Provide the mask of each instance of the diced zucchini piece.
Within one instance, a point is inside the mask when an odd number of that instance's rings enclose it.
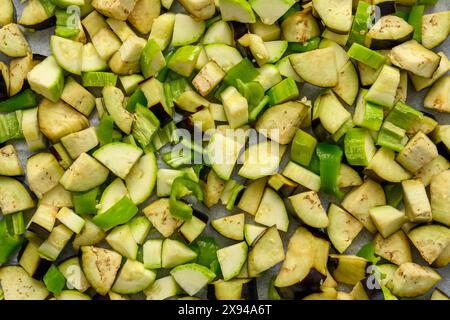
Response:
[[[38,64],[28,73],[27,78],[28,82],[32,90],[42,95],[48,99],[54,102],[58,101],[63,91],[64,87],[64,77],[62,68],[57,64],[56,59],[52,56],[50,56]]]
[[[205,30],[205,25],[204,21],[196,21],[191,17],[185,14],[179,13],[175,15],[175,20],[173,30],[172,40],[171,44],[175,47],[188,45],[197,42],[203,34]]]
[[[87,191],[103,183],[107,179],[109,172],[104,166],[92,157],[85,153],[80,155],[63,175],[60,180],[61,185],[67,190],[72,191]]]
[[[326,48],[313,50],[308,52],[300,53],[291,55],[290,59],[292,66],[299,76],[307,82],[320,87],[333,87],[337,85],[338,81],[338,74],[335,50],[331,46]]]
[[[256,18],[251,6],[247,1],[243,0],[224,0],[219,2],[219,7],[223,22],[224,21],[235,21],[243,23],[256,23]]]
[[[0,51],[6,55],[12,57],[22,57],[27,55],[31,50],[27,41],[21,31],[18,24],[10,23],[0,28]]]

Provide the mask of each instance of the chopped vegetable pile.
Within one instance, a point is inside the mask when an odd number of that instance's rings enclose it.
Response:
[[[400,1],[352,0],[115,0],[25,0],[17,17],[12,0],[0,0],[0,245],[0,300],[43,299],[69,300],[112,299],[214,299],[394,300],[408,298],[448,300],[450,248],[450,122],[438,114],[450,113],[450,61],[441,46],[450,34],[450,10],[438,12],[432,9],[437,0]],[[52,55],[44,56],[33,52],[27,40],[31,29],[41,30],[55,27],[48,44]],[[417,92],[427,89],[421,106],[408,99],[409,81]],[[307,85],[322,88],[319,94],[304,96]],[[362,234],[371,241],[356,247]]]

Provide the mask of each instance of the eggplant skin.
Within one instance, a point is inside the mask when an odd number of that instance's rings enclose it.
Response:
[[[396,8],[396,1],[388,1],[384,2],[378,3],[376,5],[377,14],[379,11],[380,15],[381,16],[391,15],[393,14],[397,11]]]
[[[275,287],[277,291],[281,298],[286,299],[302,299],[310,294],[317,293],[321,292],[321,283],[325,280],[326,276],[323,275],[314,268],[310,270],[308,275],[300,282],[290,286],[286,287]]]
[[[380,49],[389,49],[395,46],[412,39],[414,31],[414,28],[401,18],[391,15],[387,15],[382,17],[373,25],[367,34],[366,40],[371,49],[379,50]]]
[[[411,33],[406,36],[400,39],[394,40],[377,39],[373,38],[371,39],[370,48],[376,50],[390,49],[400,44],[410,40],[412,39],[413,33]]]
[[[47,19],[40,22],[36,23],[32,25],[25,25],[21,24],[26,28],[28,28],[36,30],[42,30],[50,28],[56,25],[56,18],[57,17],[53,16],[48,18]]]

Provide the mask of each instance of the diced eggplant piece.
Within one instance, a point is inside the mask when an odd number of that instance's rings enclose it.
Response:
[[[11,0],[1,0],[0,2],[0,6],[2,10],[0,14],[0,27],[8,24],[13,22],[14,20],[14,10],[15,12],[13,1]]]
[[[43,282],[32,279],[23,268],[19,266],[7,266],[0,269],[0,281],[5,300],[43,300],[50,294]]]
[[[441,276],[437,272],[430,268],[413,263],[403,263],[395,272],[392,281],[392,293],[397,296],[400,297],[410,298],[419,296],[424,294],[441,280]]]
[[[431,78],[434,72],[435,72],[439,65],[441,57],[432,51],[424,47],[415,40],[411,40],[392,48],[389,57],[392,64],[398,67],[406,70],[414,74],[422,77]]]
[[[22,183],[15,179],[8,177],[0,176],[0,207],[2,211],[3,215],[5,215],[29,209],[34,207],[34,202],[29,193]]]
[[[409,129],[406,133],[408,137],[412,137],[416,135],[419,131],[427,135],[433,132],[439,123],[434,119],[434,116],[429,117],[431,116],[424,115],[424,116],[416,121]]]
[[[107,179],[109,172],[103,165],[94,158],[85,153],[80,155],[66,171],[63,175],[60,180],[61,185],[67,190],[72,191],[87,191],[103,183]]]
[[[277,287],[289,287],[302,282],[310,273],[314,269],[320,273],[324,278],[328,274],[327,265],[329,249],[329,242],[315,236],[305,228],[299,227],[291,237],[289,241],[285,259],[277,276],[274,285]]]
[[[154,227],[165,237],[170,237],[183,222],[183,221],[178,219],[174,217],[170,214],[169,205],[169,198],[162,198],[152,203],[143,209],[144,214],[146,215]]]
[[[394,160],[395,152],[383,147],[379,149],[363,172],[368,176],[372,177],[373,179],[390,182],[397,183],[407,179],[410,179],[412,175]]]
[[[408,74],[416,91],[420,91],[423,89],[431,86],[442,77],[446,74],[449,69],[450,71],[450,62],[445,53],[441,51],[441,52],[436,53],[441,57],[440,62],[438,67],[431,78],[421,77],[411,73]]]
[[[430,222],[432,219],[432,215],[430,203],[426,192],[425,187],[420,180],[403,180],[402,183],[404,204],[407,217],[412,222]]]
[[[440,155],[438,157],[423,167],[415,174],[414,178],[419,179],[422,181],[425,186],[428,186],[432,180],[434,175],[437,175],[446,170],[450,168],[450,163],[447,159]],[[433,193],[434,192],[430,191],[432,197],[433,197]],[[439,194],[439,191],[438,193],[435,194]],[[439,205],[436,206],[439,207]]]
[[[40,0],[28,0],[18,20],[18,24],[25,26],[25,27],[37,30],[45,29],[54,26],[56,22],[56,19],[54,15],[49,15],[46,9],[42,4]]]
[[[385,239],[400,229],[407,219],[406,218],[405,213],[391,206],[385,205],[387,206],[382,206],[371,208],[369,212],[372,220],[380,233]]]
[[[261,273],[271,268],[280,262],[284,260],[285,256],[282,241],[276,226],[273,226],[264,231],[257,240],[253,242],[248,254],[248,272],[251,277],[257,276]]]
[[[213,220],[211,224],[216,231],[225,237],[238,241],[242,241],[244,238],[244,227],[245,217],[244,212],[240,214],[233,215]]]
[[[433,292],[430,298],[430,300],[450,300],[450,299],[445,293],[440,290],[436,288]]]
[[[9,71],[10,69],[9,79],[10,77],[9,90],[9,96],[13,96],[19,93],[22,89],[28,73],[32,68],[34,64],[33,62],[33,58],[31,54],[30,54],[22,58],[18,58],[11,61]]]
[[[9,69],[7,65],[4,62],[0,61],[0,101],[1,101],[5,100],[8,96],[9,90]]]
[[[366,41],[369,45],[371,49],[385,49],[390,48],[398,44],[411,39],[414,31],[414,28],[401,18],[393,15],[388,15],[380,18],[367,34]]]
[[[448,11],[436,12],[422,16],[422,45],[427,48],[431,49],[437,46],[446,40],[450,32],[450,11],[446,10]]]
[[[246,187],[237,206],[240,209],[247,212],[252,215],[255,215],[257,211],[262,198],[264,193],[265,188],[267,181],[267,177],[257,179],[249,183]]]
[[[85,225],[81,232],[75,236],[74,240],[72,244],[74,249],[77,253],[80,247],[87,246],[93,246],[103,241],[107,234],[99,227],[90,220],[85,219]]]
[[[181,0],[180,3],[186,10],[188,12],[197,19],[200,20],[206,20],[211,18],[214,16],[216,9],[214,0]]]
[[[329,224],[327,228],[327,232],[331,242],[336,249],[342,254],[350,245],[360,232],[362,230],[363,226],[358,220],[354,218],[348,213],[344,210],[334,204],[330,204],[328,210],[328,214]]]
[[[367,261],[363,258],[357,256],[347,255],[340,255],[330,254],[331,263],[336,265],[333,271],[332,270],[333,277],[336,281],[341,282],[346,284],[355,285],[360,281],[365,278],[366,272]]]
[[[307,8],[301,11],[296,12],[290,16],[281,23],[281,27],[284,39],[290,42],[306,42],[311,39],[320,35],[320,29],[318,24],[315,18],[313,17],[311,8]]]
[[[352,24],[352,0],[340,0],[336,1],[320,0],[313,0],[312,3],[315,11],[321,18],[324,24],[331,30],[337,33],[341,34],[345,34],[349,32]]]
[[[420,226],[414,229],[408,233],[408,236],[411,241],[418,250],[423,258],[431,265],[442,253],[450,243],[450,229],[444,226],[438,225],[426,225],[424,226]]]
[[[294,137],[296,131],[300,126],[307,113],[307,107],[299,101],[292,101],[277,105],[266,110],[258,119],[255,126],[256,130],[267,136],[269,138],[281,144],[287,144],[291,142]]]
[[[407,144],[403,150],[397,155],[397,160],[400,164],[411,172],[415,173],[438,156],[438,151],[436,147],[432,141],[422,132],[418,132]]]
[[[307,276],[300,282],[296,284],[286,287],[276,287],[276,289],[281,298],[286,299],[302,299],[307,296],[312,294],[321,292],[321,284],[324,280],[325,276],[316,270],[315,269],[311,269]]]
[[[50,153],[39,153],[30,157],[27,161],[26,168],[27,166],[27,174],[28,182],[32,191],[40,198],[46,193],[58,185],[61,178],[64,173],[64,170],[59,164],[55,157]]]
[[[207,207],[211,207],[219,202],[219,200],[225,185],[225,181],[218,177],[214,170],[210,170],[208,174],[206,184],[204,188],[205,196],[204,202]]]
[[[85,292],[90,286],[81,268],[80,262],[78,257],[73,257],[64,261],[58,265],[58,269],[64,276],[67,280],[67,284],[69,284],[75,289],[81,292]]]
[[[450,245],[448,246],[447,246],[441,254],[435,261],[433,264],[433,266],[440,268],[446,267],[450,262]]]
[[[440,78],[431,88],[428,92],[425,97],[424,104],[425,107],[439,112],[443,112],[450,113],[450,99],[449,95],[450,89],[450,76],[447,75]]]
[[[144,53],[144,48],[146,44],[145,40],[136,36],[130,36],[124,41],[118,51],[114,53],[109,62],[109,66],[114,73],[121,75],[126,75],[135,74],[140,71],[140,58]]]
[[[256,222],[269,227],[276,225],[277,228],[282,231],[287,232],[289,225],[289,220],[286,208],[284,203],[282,199],[274,190],[270,188],[266,188],[263,195],[257,211],[255,215],[255,222]]]
[[[375,253],[385,259],[397,265],[400,265],[408,262],[412,262],[412,257],[409,242],[407,237],[403,231],[400,230],[386,238],[384,238],[379,234],[376,235],[374,241]]]
[[[443,224],[450,227],[450,208],[449,204],[450,198],[450,170],[445,170],[433,176],[431,179],[430,189],[431,205],[433,220]]]
[[[81,259],[82,267],[87,279],[94,289],[101,295],[106,295],[113,284],[120,266],[122,258],[121,255],[111,250],[90,246],[85,246],[81,247],[82,253]]]
[[[128,17],[128,21],[139,33],[144,34],[148,34],[151,30],[153,25],[153,21],[160,15],[161,9],[161,2],[158,0],[137,0],[135,5],[133,9],[130,13]]]
[[[138,246],[134,238],[133,234],[129,225],[126,224],[118,226],[111,230],[111,232],[107,235],[105,239],[107,243],[111,246],[111,248],[125,257],[129,259],[135,260],[137,256],[138,250]]]
[[[7,176],[16,176],[23,175],[24,173],[23,169],[16,151],[13,145],[6,145],[0,149],[0,175]]]
[[[17,24],[11,23],[0,28],[0,51],[6,55],[12,57],[22,57],[32,52],[28,43]]]
[[[320,87],[335,87],[338,83],[338,74],[335,50],[331,47],[320,49],[318,49],[302,53],[290,55],[290,59],[292,66],[299,76],[307,82]]]
[[[62,137],[71,133],[77,132],[88,127],[89,121],[86,117],[79,113],[68,105],[61,101],[55,103],[50,101],[51,100],[43,99],[39,105],[38,110],[38,120],[40,129],[44,135],[52,141],[57,142]]]
[[[218,280],[208,285],[207,296],[209,300],[240,300],[244,299],[253,300],[257,300],[258,296],[256,286],[256,279],[234,279],[228,281]]]
[[[106,16],[114,18],[120,20],[125,21],[128,17],[132,11],[136,3],[136,0],[117,0],[113,1],[107,0],[93,0],[92,5],[98,12]]]
[[[214,61],[210,61],[204,66],[194,78],[192,82],[194,86],[203,97],[207,96],[213,89],[221,82],[225,75],[225,73]]]
[[[338,292],[333,288],[326,288],[323,292],[315,293],[309,295],[302,299],[303,300],[337,300],[338,294]]]
[[[368,179],[360,186],[359,186],[346,195],[342,203],[343,208],[347,210],[350,213],[362,223],[366,229],[372,233],[376,232],[376,228],[370,218],[369,212],[370,208],[377,206],[386,205],[386,200],[385,195],[382,187],[377,183],[372,180]]]
[[[291,196],[289,199],[293,207],[295,212],[300,219],[306,224],[312,227],[317,228],[326,228],[329,224],[329,220],[327,215],[321,203],[320,199],[318,195],[315,191],[310,191]]]

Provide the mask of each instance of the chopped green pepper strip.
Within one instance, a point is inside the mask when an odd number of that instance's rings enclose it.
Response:
[[[22,237],[18,235],[12,234],[9,232],[6,219],[0,220],[0,264],[6,263],[13,252],[21,246],[22,242]]]
[[[92,219],[92,223],[93,222],[104,230],[107,231],[112,228],[119,225],[126,223],[138,213],[138,209],[134,203],[126,196],[121,199],[106,211],[104,213],[98,214]]]
[[[97,136],[101,146],[112,142],[113,138],[113,126],[114,122],[113,118],[109,115],[103,115],[103,116],[100,120],[99,125],[97,131]]]
[[[414,27],[414,30],[413,39],[420,43],[422,39],[422,18],[424,13],[425,7],[425,5],[416,5],[411,8],[407,22]]]
[[[237,82],[237,88],[240,93],[245,97],[248,102],[249,110],[250,110],[256,107],[261,102],[264,97],[265,91],[264,93],[264,89],[260,83],[256,81],[252,81],[245,83],[242,80],[238,79]]]
[[[143,92],[139,87],[129,98],[127,102],[126,109],[127,111],[131,112],[135,112],[136,106],[138,104],[140,104],[144,106],[147,106],[148,101],[147,100],[144,93]]]
[[[361,0],[358,4],[352,26],[349,35],[348,44],[351,45],[354,43],[358,43],[364,45],[369,26],[369,22],[371,18],[373,9],[371,4]]]
[[[74,211],[78,214],[95,214],[97,210],[96,208],[97,202],[97,198],[100,192],[100,188],[97,187],[85,192],[74,192],[73,197]]]
[[[244,58],[244,59],[230,69],[225,76],[223,80],[224,89],[228,86],[232,86],[237,87],[237,81],[238,79],[244,82],[244,83],[249,82],[256,78],[259,74],[258,70],[248,58]]]
[[[398,207],[402,201],[403,197],[403,190],[401,184],[388,184],[384,186],[384,190],[386,195],[386,200],[387,204],[393,207]]]
[[[55,265],[52,265],[48,270],[43,279],[44,283],[49,291],[56,295],[59,295],[64,288],[66,281],[64,276]]]
[[[221,273],[220,265],[218,261],[217,255],[217,251],[219,247],[213,237],[201,236],[194,241],[189,247],[197,253],[197,258],[196,263],[207,267],[211,270],[217,275],[219,276]]]
[[[17,213],[8,215],[5,217],[7,224],[8,229],[10,234],[15,235],[20,235],[24,234],[26,230],[22,211]]]
[[[178,177],[173,181],[171,189],[169,207],[172,215],[183,220],[188,220],[192,218],[193,212],[191,205],[187,204],[182,201],[177,200],[185,196],[192,194],[200,201],[203,201],[203,193],[202,189],[199,184],[185,177]]]
[[[337,196],[335,197],[341,198],[343,194],[338,186],[338,180],[340,168],[343,152],[338,146],[324,142],[317,145],[316,153],[320,161],[320,169],[321,187],[325,193],[331,194]]]
[[[175,52],[175,50],[173,50],[169,52],[165,57],[166,66],[162,69],[159,72],[156,78],[158,80],[161,82],[163,82],[166,80],[169,73],[168,63],[174,54]]]
[[[314,50],[319,48],[319,46],[321,39],[320,37],[316,37],[311,39],[306,42],[298,43],[300,42],[289,42],[288,45],[288,51],[291,52],[300,53]]]
[[[35,107],[37,104],[36,94],[30,89],[26,89],[21,92],[15,95],[4,101],[0,102],[0,112],[9,112]]]

